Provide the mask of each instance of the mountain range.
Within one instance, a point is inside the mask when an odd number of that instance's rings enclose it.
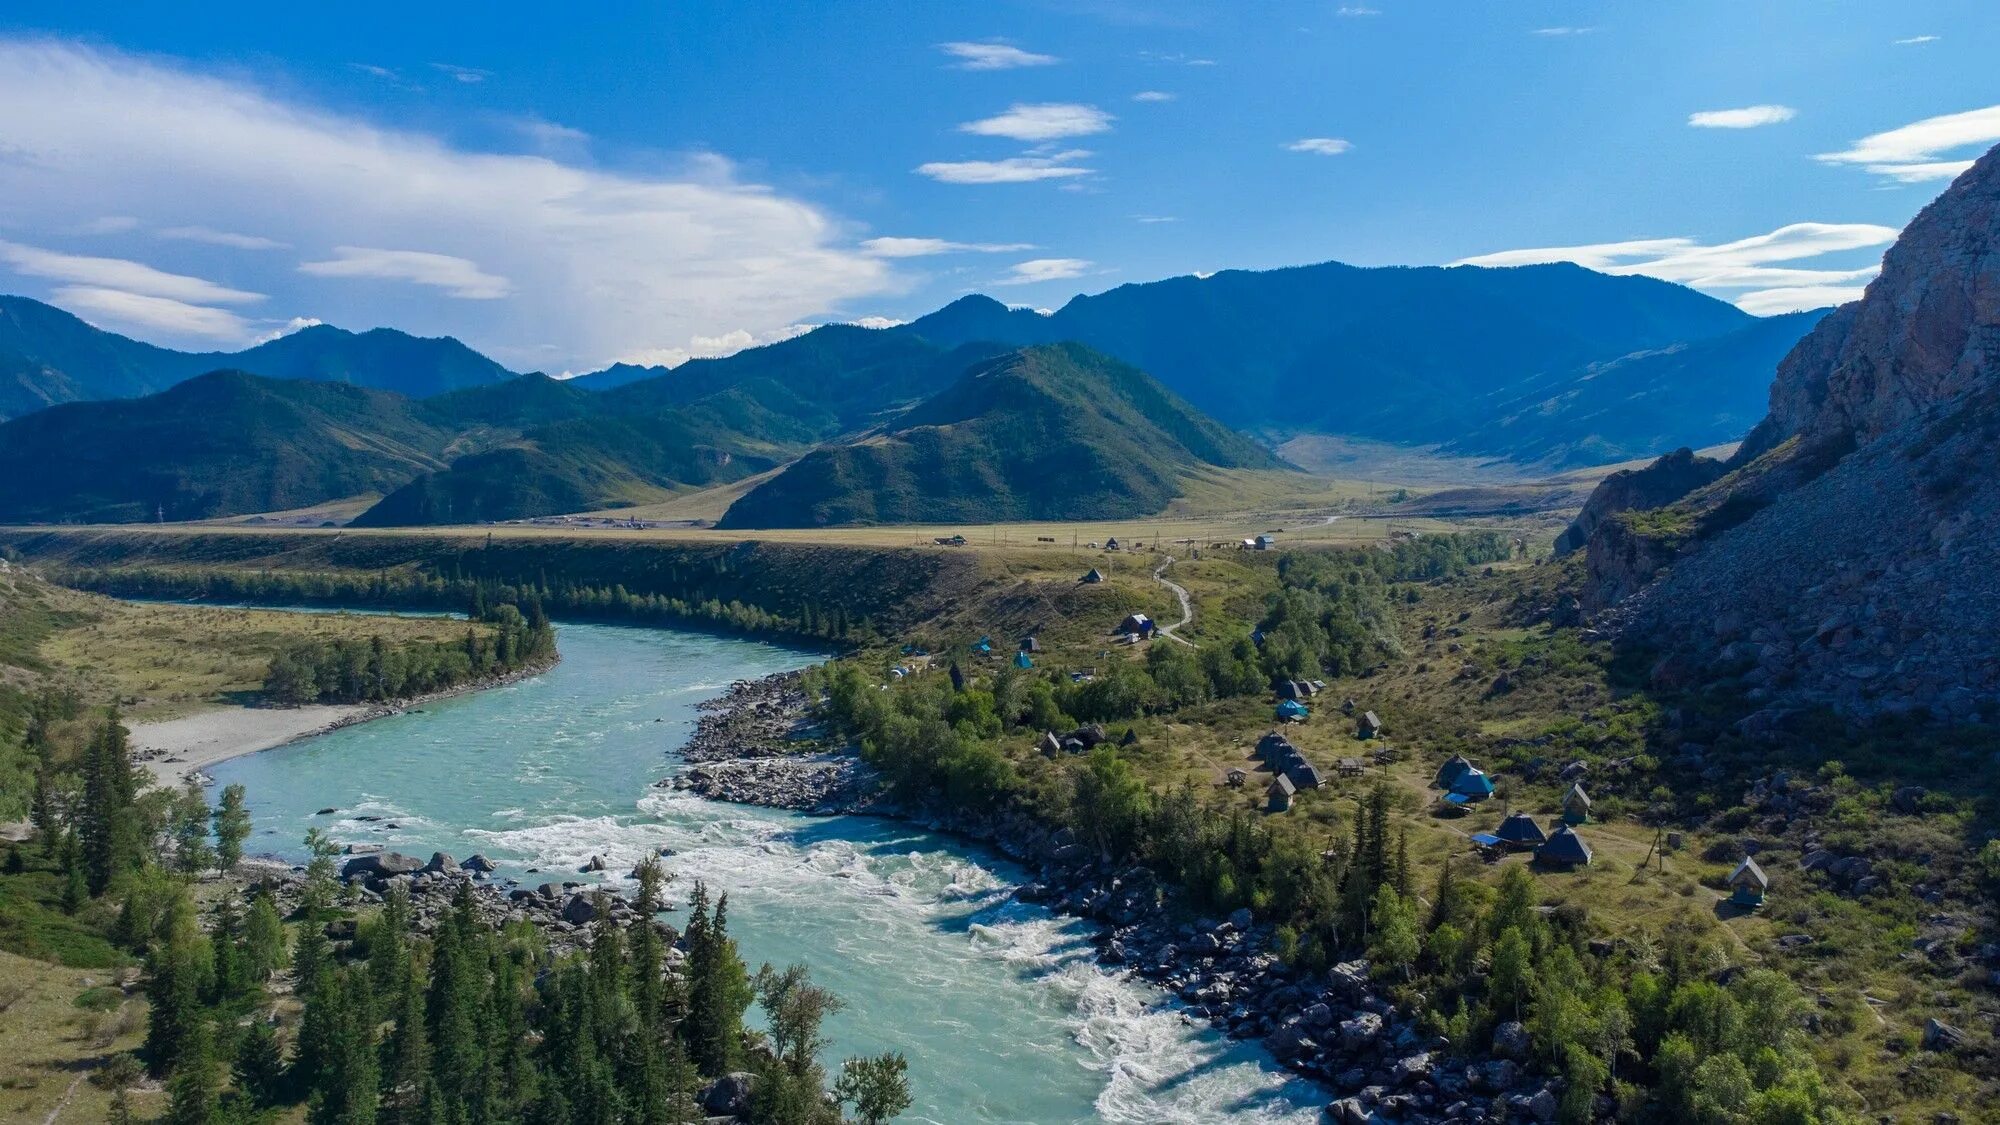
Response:
[[[138,397],[161,391],[195,376],[215,370],[237,370],[270,377],[342,382],[423,397],[471,386],[488,385],[513,378],[512,372],[453,338],[420,338],[383,327],[358,334],[327,325],[313,325],[236,353],[190,353],[159,347],[99,329],[64,311],[24,297],[0,296],[0,421],[61,403]]]
[[[455,340],[313,326],[237,353],[179,353],[115,335],[27,298],[0,298],[0,415],[0,464],[24,467],[0,496],[0,520],[199,518],[302,506],[364,492],[387,493],[363,524],[457,523],[633,505],[798,464],[742,497],[729,525],[994,518],[1003,513],[1122,512],[1163,504],[1189,466],[1269,466],[1233,430],[1273,443],[1299,433],[1337,434],[1552,470],[1737,439],[1759,415],[1771,365],[1820,314],[1760,319],[1684,287],[1568,266],[1363,268],[1330,264],[1120,286],[1044,314],[973,295],[893,329],[831,324],[778,343],[668,369],[621,365],[565,382],[513,373]],[[1081,472],[1050,473],[1040,456],[1055,448],[1073,465],[1102,467],[1106,491],[1092,492]],[[342,385],[387,397],[279,386],[287,381]],[[987,364],[1014,355],[1003,379]]]

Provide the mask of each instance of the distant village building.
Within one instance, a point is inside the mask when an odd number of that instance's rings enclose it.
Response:
[[[1275,545],[1275,540],[1269,535],[1259,535],[1252,541],[1255,550],[1262,551],[1272,549]]]
[[[1027,653],[1039,653],[1043,651],[1038,638],[1034,635],[1029,635],[1022,638],[1019,644],[1020,651]]]
[[[1556,830],[1536,851],[1536,862],[1553,868],[1566,870],[1589,865],[1592,860],[1592,850],[1571,827],[1564,825]]]
[[[1104,577],[1098,569],[1092,568],[1079,580],[1086,584],[1098,584],[1104,582]]]
[[[1061,741],[1054,732],[1044,732],[1036,744],[1038,750],[1046,757],[1053,758],[1060,754],[1062,750]]]
[[[1284,775],[1296,788],[1301,790],[1321,788],[1325,783],[1322,775],[1318,768],[1302,757],[1296,757],[1286,765]]]
[[[1230,769],[1226,775],[1227,784],[1233,788],[1242,788],[1247,779],[1247,772],[1239,767]]]
[[[1453,783],[1447,795],[1447,800],[1457,804],[1473,803],[1483,801],[1491,797],[1496,789],[1489,776],[1475,767],[1468,767]]]
[[[1579,782],[1572,784],[1562,799],[1563,819],[1567,824],[1574,825],[1588,822],[1592,801]]]
[[[1371,710],[1364,712],[1357,726],[1357,736],[1363,740],[1372,739],[1380,735],[1384,727],[1376,713]]]
[[[1296,786],[1285,774],[1279,774],[1271,783],[1267,790],[1267,811],[1275,813],[1288,812],[1292,807],[1296,793]]]
[[[1503,846],[1511,850],[1531,850],[1539,847],[1547,842],[1548,836],[1532,817],[1523,812],[1515,811],[1504,818],[1494,834]]]
[[[1432,782],[1432,788],[1449,791],[1463,773],[1473,768],[1472,763],[1461,755],[1454,755],[1441,765]]]
[[[1142,637],[1150,636],[1155,631],[1155,623],[1144,613],[1133,613],[1127,615],[1121,622],[1116,631],[1125,634],[1136,634]]]
[[[1104,549],[1107,551],[1117,551],[1121,550],[1119,542],[1114,536],[1105,542]]]
[[[1338,773],[1344,777],[1359,777],[1365,772],[1365,766],[1361,759],[1352,757],[1343,757],[1338,760]]]
[[[1769,878],[1751,858],[1745,857],[1729,876],[1728,882],[1732,890],[1730,902],[1754,910],[1763,906],[1769,887]]]

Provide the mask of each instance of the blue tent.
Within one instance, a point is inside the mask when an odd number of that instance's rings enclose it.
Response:
[[[1482,800],[1491,796],[1495,790],[1494,784],[1488,775],[1476,768],[1469,768],[1461,773],[1459,777],[1452,785],[1451,791],[1453,795],[1461,796],[1469,800]]]
[[[1280,719],[1303,719],[1309,716],[1309,709],[1295,700],[1285,700],[1277,706],[1275,714]]]
[[[975,651],[983,654],[992,652],[993,646],[990,637],[984,635],[972,646]]]
[[[1015,664],[1017,668],[1025,669],[1029,669],[1034,666],[1031,658],[1026,651],[1016,653]]]

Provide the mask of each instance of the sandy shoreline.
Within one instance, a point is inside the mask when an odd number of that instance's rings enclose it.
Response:
[[[179,787],[188,776],[220,762],[274,748],[351,725],[393,715],[449,697],[500,687],[544,673],[558,661],[552,661],[510,674],[388,704],[318,704],[289,708],[222,707],[170,720],[129,724],[129,739],[135,760],[150,771],[157,785]]]
[[[178,787],[190,773],[229,759],[272,748],[390,712],[387,708],[357,704],[349,705],[314,705],[292,708],[226,707],[154,723],[134,723],[130,728],[130,742],[136,756],[161,786]]]

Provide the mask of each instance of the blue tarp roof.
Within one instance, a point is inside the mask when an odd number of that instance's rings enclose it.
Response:
[[[1476,769],[1469,769],[1461,774],[1459,778],[1452,784],[1452,793],[1473,796],[1490,796],[1494,791],[1494,785],[1489,776]]]
[[[1483,847],[1494,847],[1505,843],[1498,837],[1489,833],[1478,833],[1470,836],[1471,842]]]

